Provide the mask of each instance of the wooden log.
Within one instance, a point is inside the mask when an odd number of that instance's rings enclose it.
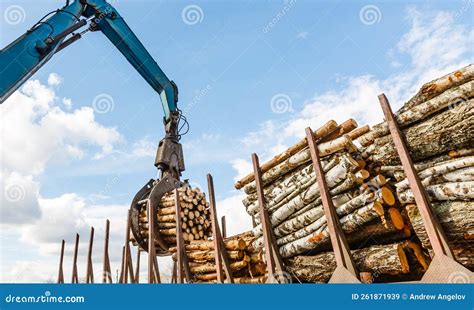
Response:
[[[197,274],[212,273],[216,273],[216,265],[212,263],[200,263],[190,262],[190,269],[192,273]],[[240,261],[232,262],[228,265],[232,271],[237,271],[242,269],[248,266],[248,262],[244,260]]]
[[[322,206],[320,205],[290,220],[275,224],[273,223],[275,235],[282,237],[276,242],[279,244],[285,244],[305,236],[312,232],[316,231],[321,226],[326,223],[326,219],[323,214]],[[335,208],[339,216],[351,213],[355,210],[375,201],[377,198],[381,202],[390,205],[394,205],[395,199],[391,191],[387,187],[383,187],[375,192],[365,191],[361,193],[345,203]],[[261,225],[258,225],[252,229],[252,233],[258,238],[262,234]],[[377,210],[381,208],[381,205],[376,205]]]
[[[303,191],[313,184],[315,176],[312,164],[308,164],[302,169],[298,169],[287,174],[281,180],[277,180],[270,185],[266,191],[264,188],[264,195],[267,201],[272,203],[266,205],[266,206],[270,214],[274,208],[275,209],[281,207],[284,203],[289,201],[298,195],[298,193]],[[256,193],[251,193],[242,201],[246,207],[247,212],[251,215],[257,214],[259,210]],[[335,156],[328,162],[323,163],[323,171],[327,172],[332,169],[337,165],[348,166],[347,159],[343,159],[339,156]],[[338,170],[334,169],[329,178],[336,174]],[[341,160],[344,162],[340,164]]]
[[[305,216],[307,216],[304,220],[303,218],[303,223],[299,223],[294,226],[291,233],[281,237],[277,239],[277,245],[283,245],[305,237],[311,236],[311,234],[321,232],[321,228],[325,228],[324,225],[326,225],[327,221],[321,206]],[[341,208],[341,207],[336,208],[336,213],[340,216],[347,214],[365,205],[369,201],[364,201],[364,204],[360,205],[355,204],[351,204],[346,207]],[[378,210],[384,209],[380,203],[375,201],[370,204],[375,204],[374,208]],[[308,221],[312,221],[311,224],[303,224]],[[315,219],[311,219],[312,215],[313,217],[320,216]],[[295,231],[294,228],[297,227],[302,227]],[[349,208],[352,207],[353,209]]]
[[[339,219],[342,230],[346,233],[351,233],[361,226],[384,214],[384,211],[378,203],[374,202],[354,211],[353,213],[346,215]],[[329,241],[329,233],[326,226],[322,231],[310,236],[306,236],[281,246],[279,250],[282,257],[291,257],[297,255],[306,251],[314,249],[320,245]]]
[[[318,143],[329,142],[327,141],[333,140],[345,134],[347,134],[357,128],[358,124],[353,118],[347,120],[339,125],[326,135],[324,137],[320,139]]]
[[[474,199],[474,181],[468,181],[464,182],[453,182],[426,186],[425,189],[431,201],[440,201],[457,200],[468,201]],[[397,192],[398,197],[401,203],[406,204],[410,204],[415,202],[412,190],[408,189],[402,192]]]
[[[310,203],[319,197],[320,193],[318,185],[313,181],[309,181],[310,186],[301,192],[296,191],[296,193],[294,194],[287,193],[285,198],[274,204],[272,200],[267,202],[273,212],[270,213],[269,218],[272,225],[275,226],[281,223],[292,214]],[[340,184],[344,178],[346,178],[351,168],[355,165],[357,168],[357,163],[352,160],[352,164],[348,163],[351,161],[342,161],[326,174],[328,181],[328,187],[332,188],[336,186],[338,181]],[[261,231],[261,225],[259,224],[254,228],[254,232]]]
[[[456,102],[457,100],[461,100],[465,101],[470,98],[474,97],[474,81],[470,81],[466,83],[448,90],[433,99],[417,104],[404,112],[397,115],[396,119],[400,127],[403,128],[408,126],[416,122],[424,119],[449,106]],[[387,123],[384,122],[373,126],[371,131],[363,136],[358,140],[363,146],[367,146],[375,141],[375,139],[389,134]]]
[[[307,143],[306,139],[302,139],[296,144],[291,147],[282,153],[276,156],[269,161],[261,165],[261,170],[263,174],[279,164],[283,162],[299,152],[304,148],[307,147]],[[337,125],[336,121],[331,120],[314,132],[315,139],[319,139],[326,135],[334,129]],[[255,180],[255,177],[253,173],[251,173],[235,183],[235,189],[240,189],[245,185]]]
[[[411,280],[418,279],[422,276],[423,269],[414,264],[410,265],[404,245],[399,243],[385,245],[376,245],[351,251],[355,263],[359,271],[366,272],[370,272],[376,275],[376,280],[383,278]],[[326,252],[310,256],[297,256],[287,260],[286,268],[300,280],[306,282],[327,283],[336,267],[336,264],[333,252]]]
[[[418,161],[444,153],[457,148],[474,148],[474,99],[469,100],[458,104],[443,112],[438,114],[423,122],[402,130],[409,150],[413,160]],[[394,165],[401,164],[390,136],[380,137],[382,146],[376,148],[370,159],[379,166],[387,165]]]
[[[310,161],[309,149],[305,148],[287,159],[276,166],[270,169],[266,172],[262,174],[262,181],[264,186],[277,179],[285,174],[290,171]],[[351,139],[346,135],[344,135],[334,140],[317,145],[322,158],[323,157],[328,156],[337,152],[344,149],[350,149],[355,147],[353,144]],[[255,191],[255,182],[253,181],[245,186],[244,191],[247,193],[251,193]]]
[[[426,169],[418,173],[418,175],[423,182],[426,178],[427,180],[424,185],[429,185],[430,180],[429,182],[428,178],[446,175],[445,176],[446,181],[463,181],[466,179],[462,177],[458,180],[457,178],[465,173],[468,175],[473,173],[474,161],[474,156],[469,156],[465,157],[458,158],[444,162]],[[395,185],[399,191],[409,188],[408,178],[395,184]],[[450,172],[454,172],[464,168],[471,168],[469,169],[456,172],[458,173],[449,174]]]
[[[400,109],[399,113],[403,113],[404,111],[409,109],[417,105],[421,102],[423,102],[435,97],[449,89],[465,83],[474,79],[474,66],[471,64],[467,66],[436,79],[430,82],[426,83],[422,86],[417,94],[413,97]]]
[[[213,262],[214,260],[214,251],[212,250],[209,250],[205,251],[193,251],[187,252],[188,257],[190,261],[197,262],[204,262],[209,261]],[[227,254],[230,260],[237,260],[241,261],[244,257],[245,255],[244,251],[236,251],[230,250],[232,251],[227,251]],[[176,257],[176,253],[175,252],[172,256],[172,257],[175,261]]]
[[[432,204],[432,208],[438,219],[443,229],[448,240],[448,244],[454,248],[453,253],[456,259],[468,268],[472,268],[474,265],[474,239],[471,237],[474,236],[474,201],[447,201],[449,202],[436,203]],[[427,249],[432,249],[418,209],[415,205],[411,204],[406,206],[407,213],[414,230],[423,247]]]

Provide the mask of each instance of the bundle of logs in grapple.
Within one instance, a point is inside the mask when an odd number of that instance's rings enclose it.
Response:
[[[432,256],[430,244],[386,123],[358,128],[355,120],[349,120],[339,125],[330,121],[314,132],[329,191],[341,225],[353,254],[354,261],[359,271],[372,273],[375,281],[398,281],[419,279],[428,265]],[[424,85],[419,92],[396,112],[396,119],[406,140],[408,148],[431,201],[432,206],[444,229],[456,259],[470,270],[474,268],[474,67],[470,65]],[[335,264],[318,186],[306,139],[302,140],[261,166],[263,190],[269,217],[280,253],[288,270],[302,281],[315,282],[327,282],[335,268]],[[264,246],[254,177],[253,172],[236,183],[236,189],[243,188],[246,194],[243,204],[255,223],[252,233],[256,238],[252,246],[258,250]],[[380,108],[375,97],[374,108]]]
[[[263,251],[255,249],[252,244],[255,239],[252,235],[248,233],[242,234],[230,237],[224,239],[224,245],[234,283],[240,284],[249,283],[265,283],[266,279],[265,273],[266,267],[263,257]],[[217,279],[213,241],[195,240],[186,245],[186,252],[189,263],[192,282],[216,283]],[[176,261],[176,248],[169,249],[173,254],[172,258]]]
[[[179,188],[180,208],[180,213],[182,224],[183,237],[185,242],[189,242],[195,240],[206,240],[212,235],[209,205],[203,192],[198,188],[193,188],[187,186]],[[163,196],[157,212],[157,223],[159,232],[165,241],[171,245],[176,245],[176,231],[175,208],[175,196],[173,191]],[[142,208],[140,212],[139,222],[139,226],[143,235],[148,235],[148,220],[146,208]]]

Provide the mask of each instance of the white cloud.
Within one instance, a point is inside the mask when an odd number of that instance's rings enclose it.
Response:
[[[219,217],[224,216],[226,217],[226,223],[227,235],[229,236],[241,233],[249,230],[252,228],[251,217],[246,213],[245,209],[242,204],[242,200],[245,198],[245,194],[239,193],[224,199],[220,200],[216,202],[217,208],[217,213]]]
[[[50,73],[47,81],[48,85],[53,86],[57,86],[61,84],[63,80],[62,77],[55,73]]]
[[[24,174],[39,175],[44,169],[46,164],[52,159],[67,159],[63,154],[70,154],[77,158],[82,158],[86,152],[85,148],[91,148],[98,147],[98,154],[106,154],[112,151],[116,143],[120,142],[122,138],[116,129],[103,126],[95,120],[93,108],[85,107],[68,112],[55,105],[55,94],[54,90],[42,84],[37,80],[27,81],[23,87],[4,102],[0,110],[1,128],[2,132],[0,150],[3,161],[3,169],[14,171]]]
[[[63,97],[62,102],[65,106],[66,108],[70,109],[72,106],[72,99],[68,98],[64,98]]]
[[[231,161],[232,168],[237,172],[237,174],[234,178],[234,182],[246,176],[249,172],[253,171],[252,163],[249,161],[242,159],[238,158]]]
[[[454,15],[447,12],[441,12],[434,14],[427,12],[421,13],[414,8],[408,8],[407,17],[411,25],[410,30],[402,36],[396,46],[387,52],[387,57],[397,72],[384,79],[380,79],[372,75],[367,75],[343,77],[338,76],[336,81],[337,87],[316,95],[305,103],[301,112],[285,115],[289,118],[281,120],[266,120],[261,123],[258,131],[248,133],[240,143],[245,147],[251,147],[253,152],[258,152],[261,158],[261,162],[282,151],[288,145],[294,144],[297,140],[304,137],[304,129],[309,126],[315,129],[321,126],[329,120],[334,119],[339,123],[353,117],[361,125],[379,123],[382,119],[382,114],[377,97],[382,92],[386,94],[395,110],[407,100],[414,95],[422,84],[467,65],[473,61],[472,47],[474,43],[474,32],[468,25],[456,24]],[[239,160],[229,161],[240,176],[250,173],[251,169],[245,169]],[[402,66],[406,61],[407,55],[409,59],[408,65]]]
[[[37,199],[39,194],[39,184],[33,180],[32,175],[22,175],[16,172],[7,173],[3,171],[0,174],[0,187],[2,190],[0,196],[0,201],[1,205],[0,212],[0,223],[5,224],[18,224],[31,222],[37,219],[41,213]]]

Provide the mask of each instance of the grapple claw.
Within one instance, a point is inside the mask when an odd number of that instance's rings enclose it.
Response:
[[[150,179],[137,193],[131,203],[131,228],[133,236],[141,248],[146,251],[148,250],[148,234],[141,233],[145,230],[142,221],[140,221],[140,213],[147,210],[148,204],[152,206],[153,214],[157,214],[160,202],[164,194],[182,186],[184,184],[169,174],[158,180]],[[169,255],[169,249],[170,245],[165,241],[163,239],[159,232],[157,220],[157,216],[153,216],[152,220],[154,221],[154,230],[156,250],[156,255],[163,256]]]

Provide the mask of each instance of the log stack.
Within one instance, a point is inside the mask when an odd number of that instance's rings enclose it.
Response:
[[[182,225],[183,237],[186,244],[195,240],[206,240],[212,235],[211,224],[211,218],[209,208],[209,204],[206,200],[205,193],[201,192],[199,188],[192,188],[187,186],[178,189],[180,201],[180,213]],[[163,196],[157,212],[157,223],[160,234],[167,243],[171,246],[176,246],[176,231],[175,206],[175,199],[174,192],[170,192]],[[148,235],[148,218],[146,208],[142,208],[140,212],[139,223],[140,231],[142,235]]]
[[[358,128],[355,120],[349,120],[339,125],[331,120],[314,133],[317,142],[327,183],[343,230],[353,251],[355,263],[361,271],[377,274],[380,281],[411,280],[420,278],[430,261],[431,248],[398,156],[385,122],[376,125],[371,128],[365,126]],[[428,83],[396,113],[397,120],[406,139],[408,147],[433,205],[435,212],[439,217],[458,261],[472,270],[474,266],[473,243],[474,237],[474,110],[474,65],[469,66]],[[303,281],[314,282],[325,282],[335,267],[329,236],[316,178],[306,141],[302,140],[261,166],[266,206],[279,250],[289,269]],[[244,190],[247,195],[243,201],[244,207],[255,223],[251,233],[256,238],[252,245],[256,249],[262,249],[263,242],[254,177],[252,173],[237,182],[234,187]]]
[[[240,284],[251,283],[265,283],[266,279],[265,273],[266,267],[263,258],[263,251],[253,248],[252,244],[255,239],[250,233],[246,233],[229,237],[224,239],[224,244],[229,261],[234,283]],[[214,260],[214,245],[212,241],[193,240],[186,247],[186,252],[188,259],[192,278],[192,282],[201,283],[216,283],[217,279],[217,275],[216,266]],[[172,257],[176,262],[176,247],[169,250],[173,253]]]

